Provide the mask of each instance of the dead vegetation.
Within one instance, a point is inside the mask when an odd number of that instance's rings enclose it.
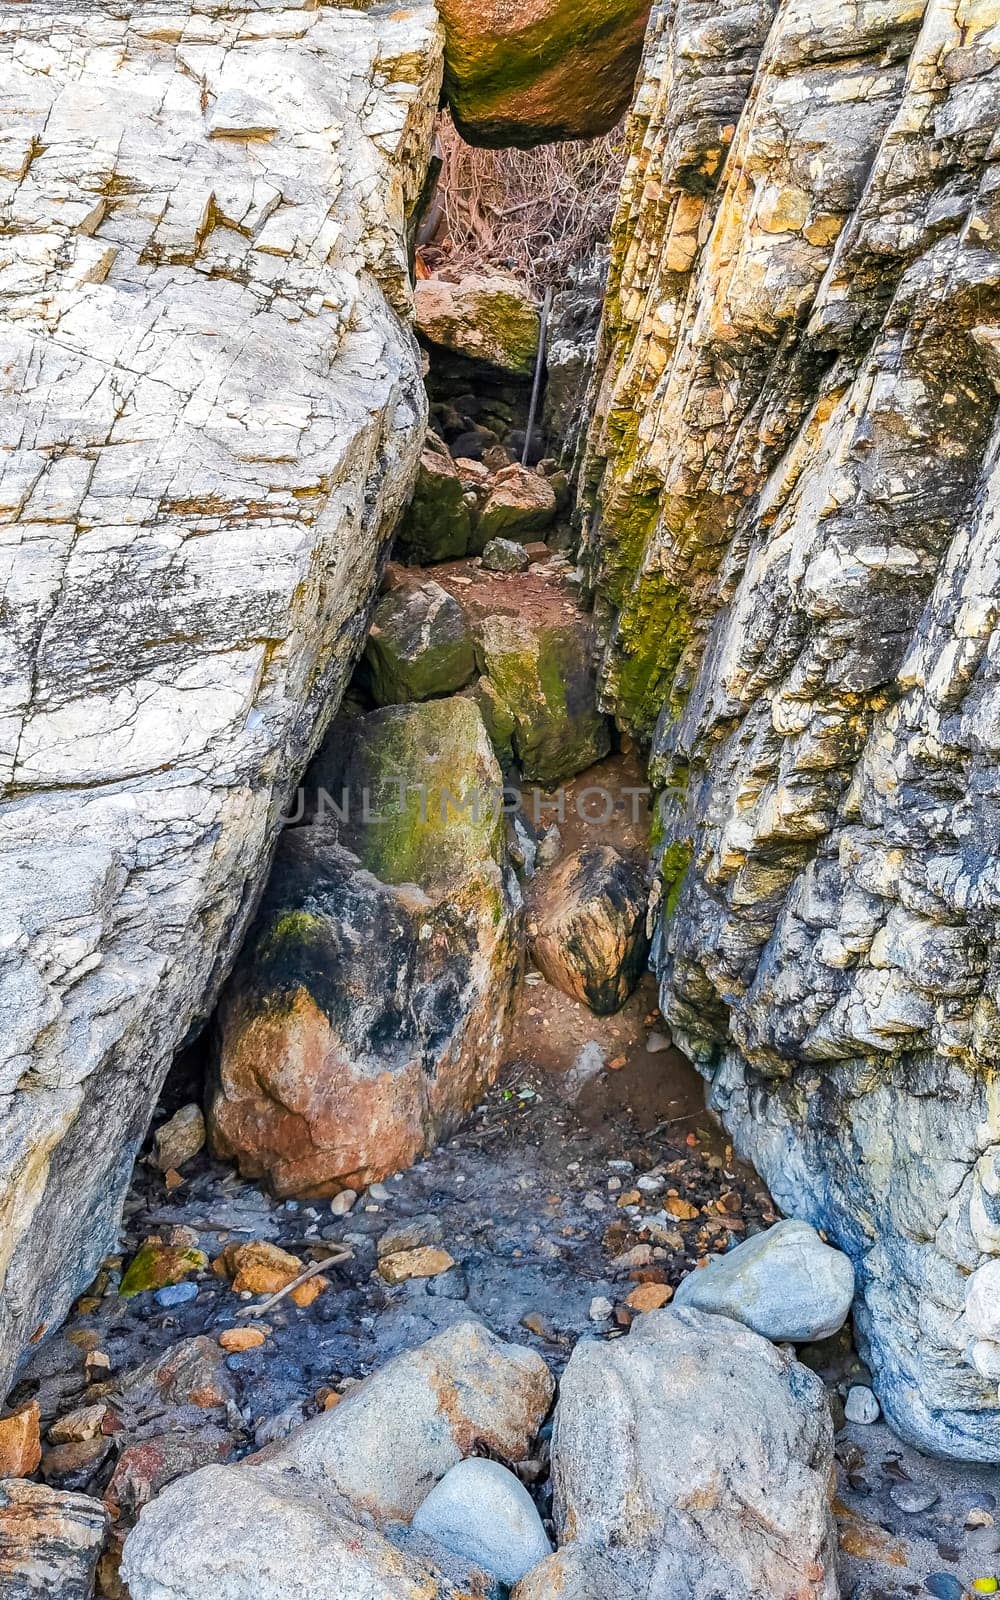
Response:
[[[436,195],[422,234],[422,256],[431,269],[503,268],[513,272],[537,289],[565,283],[570,269],[608,239],[625,161],[624,122],[603,139],[549,145],[530,150],[473,148],[461,139],[447,114],[442,114],[438,130],[443,164]]]

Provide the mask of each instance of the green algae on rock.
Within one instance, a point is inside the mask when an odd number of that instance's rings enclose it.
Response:
[[[477,651],[490,688],[483,690],[505,709],[512,724],[511,744],[523,777],[541,783],[558,783],[600,760],[611,749],[608,719],[598,710],[594,669],[591,660],[591,628],[585,617],[559,622],[539,622],[502,615],[483,618],[477,631]]]
[[[413,495],[397,535],[397,551],[403,559],[419,564],[430,564],[463,556],[468,550],[472,532],[473,520],[462,479],[444,443],[429,432],[422,452]]]
[[[156,1239],[148,1239],[133,1258],[122,1279],[119,1291],[120,1298],[127,1299],[146,1291],[157,1290],[181,1282],[192,1273],[205,1270],[208,1265],[208,1257],[197,1248],[174,1246]]]
[[[439,0],[446,31],[446,94],[457,127],[470,143],[491,146],[529,146],[564,139],[593,138],[613,128],[630,104],[651,0],[522,0],[514,7],[506,0]]]

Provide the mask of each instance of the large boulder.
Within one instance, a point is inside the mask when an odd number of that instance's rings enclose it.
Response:
[[[850,1311],[855,1289],[855,1272],[848,1256],[826,1244],[809,1224],[789,1218],[738,1245],[703,1268],[689,1274],[676,1289],[673,1303],[731,1317],[771,1340],[802,1343],[829,1338],[842,1327]]]
[[[522,1347],[505,1344],[478,1322],[457,1324],[417,1350],[400,1355],[347,1395],[338,1407],[313,1419],[280,1444],[266,1448],[249,1466],[207,1467],[169,1487],[144,1511],[125,1548],[123,1571],[133,1600],[199,1600],[208,1592],[229,1600],[256,1600],[263,1590],[274,1600],[312,1600],[363,1595],[374,1600],[442,1600],[460,1593],[446,1580],[433,1577],[420,1559],[396,1549],[370,1527],[410,1521],[433,1486],[475,1450],[517,1463],[525,1459],[552,1400],[553,1380],[541,1358]]]
[[[510,275],[499,273],[470,273],[456,279],[433,277],[417,281],[414,299],[418,333],[431,344],[522,377],[529,377],[535,368],[540,332],[539,306],[523,283]]]
[[[648,891],[644,866],[605,843],[596,843],[571,854],[553,870],[539,875],[532,897],[529,923],[530,951],[535,964],[550,983],[582,1002],[598,1015],[609,1015],[620,1009],[634,989],[646,966],[649,944],[646,932]]]
[[[492,716],[498,727],[508,727],[510,745],[525,779],[553,785],[585,769],[607,754],[611,744],[608,720],[598,709],[590,626],[587,618],[537,619],[497,615],[483,617],[476,628],[477,652],[488,683],[480,692],[493,703]]]
[[[557,496],[550,481],[536,472],[515,464],[502,469],[497,473],[481,512],[477,529],[477,541],[482,549],[489,542],[496,539],[507,539],[528,542],[552,526],[557,514]]]
[[[220,1005],[221,1044],[209,1119],[215,1149],[283,1194],[318,1195],[361,1186],[406,1166],[463,1119],[493,1082],[502,1058],[520,955],[521,922],[507,868],[500,798],[501,775],[480,715],[469,698],[455,698],[386,709],[337,725],[309,774],[310,821],[285,831],[257,919]]]
[[[421,584],[402,583],[383,596],[375,610],[363,661],[365,683],[377,705],[415,702],[453,693],[468,683],[476,671],[472,632],[461,605],[433,580]]]
[[[5,453],[1,516],[16,523],[4,584],[2,770],[11,791],[2,821],[4,899],[0,953],[0,1391],[28,1337],[57,1323],[115,1243],[122,1198],[174,1050],[207,1014],[248,923],[288,799],[360,654],[385,548],[411,485],[425,425],[425,400],[411,322],[406,225],[424,183],[442,68],[441,32],[432,0],[372,10],[173,1],[165,14],[128,1],[96,6],[6,8],[0,27],[0,112],[5,129],[0,411],[19,416]]]
[[[554,1512],[561,1543],[575,1541],[604,1555],[619,1576],[622,1594],[642,1600],[677,1594],[688,1600],[715,1600],[720,1593],[780,1600],[837,1600],[835,1527],[832,1519],[833,1429],[822,1381],[784,1352],[734,1322],[691,1310],[651,1312],[638,1320],[625,1340],[579,1342],[561,1381],[553,1441]]]
[[[678,1046],[710,1076],[712,1104],[785,1213],[805,1218],[851,1255],[859,1281],[855,1327],[888,1421],[922,1450],[995,1464],[1000,1458],[997,1379],[979,1369],[963,1308],[969,1275],[1000,1254],[996,847],[1000,832],[996,690],[1000,548],[1000,349],[995,185],[1000,83],[991,6],[941,34],[930,10],[881,12],[723,0],[712,12],[657,0],[627,151],[588,449],[580,472],[586,560],[607,642],[601,696],[622,726],[652,739],[664,891],[654,943],[663,1010]],[[872,55],[887,63],[873,88]]]
[[[473,521],[462,476],[444,443],[433,434],[429,434],[421,455],[412,497],[398,531],[397,550],[401,557],[415,564],[431,564],[461,557],[467,553],[472,533]]]
[[[493,146],[526,146],[558,140],[592,138],[610,130],[630,106],[651,0],[522,0],[514,7],[502,0],[440,0],[446,28],[446,92],[455,122],[469,143]]]
[[[0,1482],[0,1594],[7,1600],[92,1600],[96,1568],[109,1527],[109,1515],[101,1502],[81,1494],[59,1491],[22,1479],[8,1478]]]

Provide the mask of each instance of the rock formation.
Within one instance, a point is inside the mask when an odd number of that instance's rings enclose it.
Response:
[[[611,130],[630,105],[651,0],[517,0],[440,0],[446,31],[446,94],[457,125],[468,142],[492,146],[531,145],[565,138],[589,138]]]
[[[16,6],[0,19],[2,411],[19,419],[4,439],[2,517],[18,527],[3,616],[4,906],[0,985],[0,1376],[6,1378],[27,1337],[58,1320],[112,1243],[124,1187],[170,1057],[195,1018],[206,1013],[250,916],[286,796],[331,717],[360,646],[384,548],[416,468],[427,409],[412,335],[405,230],[424,178],[441,76],[441,37],[431,1],[369,12],[292,0],[168,0],[156,7],[126,4]]]
[[[998,506],[1000,21],[995,2],[857,7],[836,0],[706,4],[701,0],[661,0],[654,8],[614,246],[596,409],[583,484],[585,522],[599,615],[606,630],[605,697],[622,722],[653,738],[653,772],[661,789],[662,916],[654,953],[672,1033],[712,1080],[712,1099],[786,1211],[822,1226],[854,1259],[863,1300],[856,1321],[888,1419],[908,1437],[944,1454],[1000,1460],[996,1362],[963,1312],[971,1273],[1000,1250],[1000,1115],[997,1102],[996,673]]]

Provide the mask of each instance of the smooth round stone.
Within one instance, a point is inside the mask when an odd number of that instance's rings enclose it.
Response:
[[[445,1475],[418,1508],[411,1527],[437,1541],[447,1549],[479,1565],[511,1587],[552,1551],[538,1512],[528,1492],[512,1472],[490,1459],[470,1458],[460,1462]]]
[[[198,1293],[198,1286],[192,1282],[183,1282],[166,1286],[155,1292],[154,1299],[162,1307],[171,1308],[179,1306],[194,1299]]]
[[[931,1486],[913,1483],[897,1483],[890,1488],[890,1498],[899,1509],[908,1514],[916,1514],[931,1508],[940,1498],[939,1492]]]
[[[844,1413],[847,1421],[858,1424],[870,1425],[878,1421],[881,1414],[879,1402],[871,1389],[863,1385],[854,1385],[849,1390],[844,1407]]]
[[[744,1242],[683,1279],[675,1293],[673,1304],[733,1318],[773,1342],[807,1343],[833,1336],[843,1325],[850,1311],[855,1285],[854,1269],[847,1255],[824,1243],[814,1228],[802,1221],[788,1218]]]

